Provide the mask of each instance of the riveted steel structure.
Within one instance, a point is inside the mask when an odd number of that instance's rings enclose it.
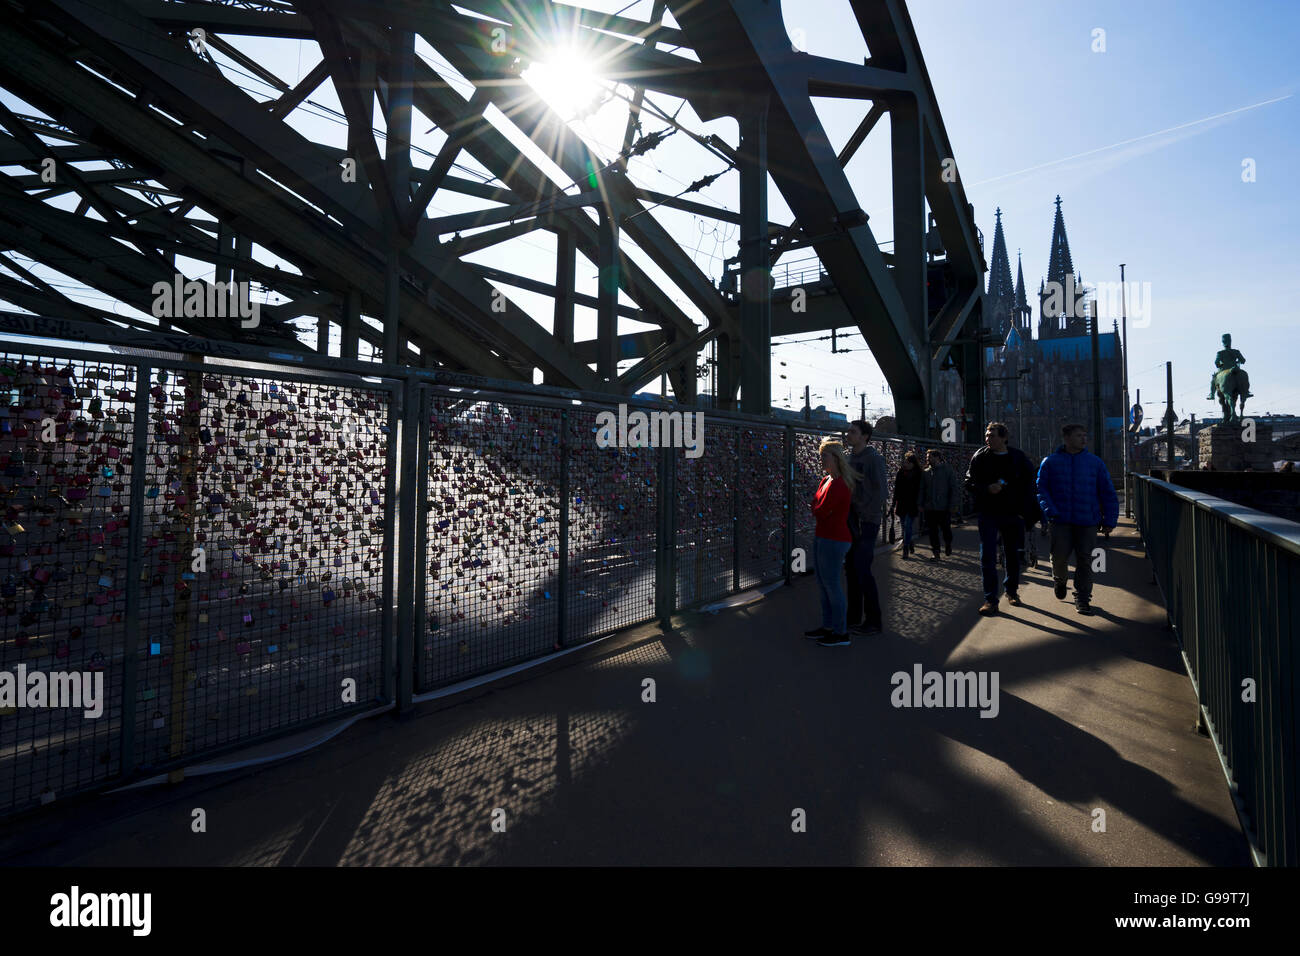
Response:
[[[984,265],[978,235],[908,13],[902,0],[853,0],[849,4],[871,55],[859,64],[793,50],[779,4],[757,0],[655,0],[647,20],[538,0],[296,0],[15,0],[0,7],[0,165],[27,170],[0,179],[0,299],[20,311],[152,329],[157,285],[177,275],[219,283],[249,282],[264,295],[258,325],[181,314],[166,316],[163,328],[301,351],[326,351],[333,336],[344,359],[368,349],[382,360],[526,382],[628,394],[665,375],[677,401],[695,402],[699,353],[718,342],[717,407],[769,413],[771,336],[848,324],[858,326],[892,387],[900,431],[927,434],[933,370],[954,365],[965,377],[968,413],[980,418],[978,348],[966,345],[980,318]],[[522,75],[562,44],[584,49],[610,94],[627,102],[622,144],[593,146]],[[883,252],[844,168],[874,126],[887,115],[892,159],[893,249]],[[739,228],[734,287],[706,272],[658,214],[671,209]],[[814,249],[839,312],[832,316],[775,307],[771,269],[782,254]],[[646,188],[629,175],[629,161],[652,154],[671,135],[690,141],[698,156],[677,195]],[[554,279],[482,264],[475,255],[542,232],[554,251]],[[866,116],[837,153],[813,105],[820,96],[862,101]],[[347,127],[342,146],[305,134],[304,109],[320,110],[328,88],[337,99],[336,123]],[[296,74],[257,44],[301,41],[315,65]],[[736,169],[739,212],[709,200],[711,183]],[[768,177],[794,215],[790,223],[768,221]],[[575,309],[595,312],[595,339],[575,340]],[[597,267],[596,295],[577,291],[582,258]],[[726,117],[738,122],[735,142],[697,127]],[[49,277],[48,268],[100,296],[96,306]],[[420,150],[417,122],[441,133],[436,149]],[[455,212],[439,212],[441,197],[456,197]]]

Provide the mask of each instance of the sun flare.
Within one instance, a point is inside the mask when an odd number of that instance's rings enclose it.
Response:
[[[600,106],[606,92],[587,55],[582,51],[572,48],[557,48],[541,60],[532,62],[521,76],[533,87],[541,99],[554,109],[566,121],[590,115]]]

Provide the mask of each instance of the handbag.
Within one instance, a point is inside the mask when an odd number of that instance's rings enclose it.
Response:
[[[897,531],[897,518],[895,514],[891,512],[888,536],[888,542],[891,544],[895,543]]]

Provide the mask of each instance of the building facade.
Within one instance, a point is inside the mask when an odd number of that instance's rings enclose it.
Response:
[[[1122,482],[1122,430],[1124,418],[1122,387],[1123,358],[1118,328],[1097,332],[1098,388],[1094,393],[1092,325],[1096,322],[1096,302],[1075,270],[1058,195],[1046,278],[1040,281],[1038,297],[1039,318],[1035,337],[1019,253],[1016,277],[1013,285],[1001,215],[997,212],[983,323],[997,345],[985,349],[986,416],[1004,421],[1012,432],[1012,443],[1037,460],[1061,445],[1060,426],[1077,421],[1089,430],[1089,450],[1103,458],[1117,483]],[[1094,408],[1099,401],[1103,435],[1094,434]]]

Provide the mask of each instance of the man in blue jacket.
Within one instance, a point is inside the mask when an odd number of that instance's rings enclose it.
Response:
[[[1092,569],[1092,554],[1099,526],[1107,536],[1118,522],[1118,499],[1104,462],[1086,450],[1087,432],[1083,425],[1069,424],[1062,428],[1064,444],[1042,461],[1037,478],[1038,499],[1045,519],[1051,523],[1051,557],[1056,597],[1063,600],[1066,596],[1070,553],[1074,553],[1076,606],[1079,614],[1091,615]]]

